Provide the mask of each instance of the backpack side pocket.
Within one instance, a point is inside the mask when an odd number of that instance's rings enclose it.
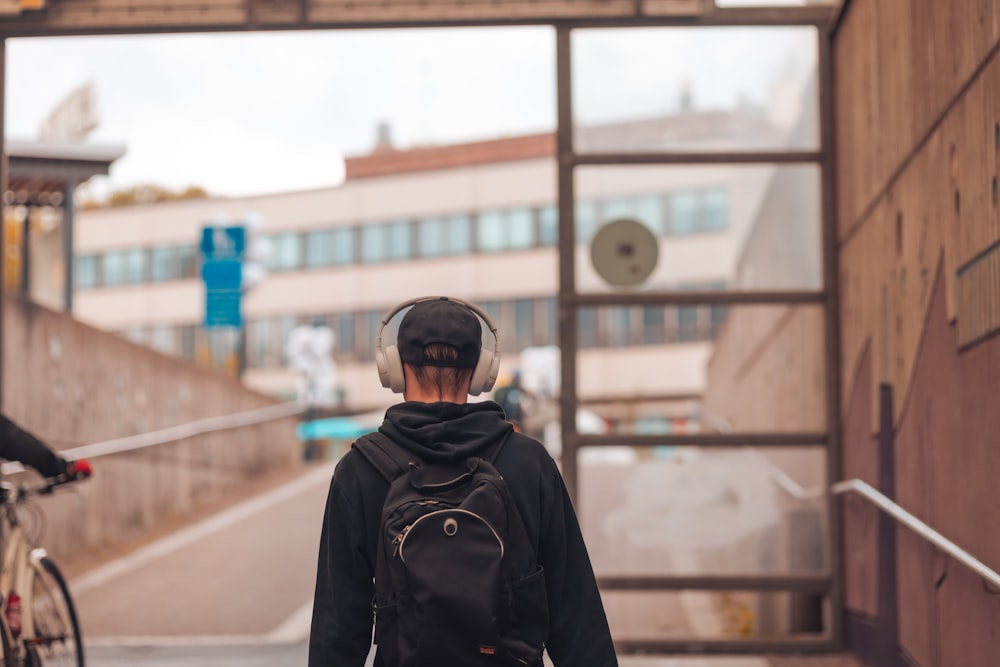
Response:
[[[523,664],[532,665],[540,662],[549,630],[549,615],[544,570],[540,565],[536,565],[534,570],[528,575],[511,583],[513,614],[517,630],[504,642],[506,650]]]

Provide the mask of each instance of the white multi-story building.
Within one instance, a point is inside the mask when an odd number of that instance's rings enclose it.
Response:
[[[246,329],[245,382],[268,393],[290,395],[297,381],[282,352],[290,331],[299,324],[322,322],[336,333],[337,380],[345,405],[355,409],[378,408],[394,400],[378,383],[372,349],[382,316],[396,304],[418,295],[449,294],[484,306],[498,324],[506,372],[517,369],[524,348],[557,344],[558,251],[557,174],[554,134],[545,133],[468,143],[397,150],[383,142],[371,154],[347,159],[345,181],[337,187],[235,199],[205,199],[86,211],[80,214],[75,239],[75,313],[79,318],[175,355],[202,363],[233,364],[237,335],[202,328],[206,293],[198,272],[200,229],[221,217],[236,220],[248,212],[261,217],[272,248],[267,278],[244,297],[243,313]],[[578,168],[576,179],[577,288],[582,291],[609,290],[590,262],[590,242],[596,230],[609,220],[628,216],[642,221],[659,241],[659,262],[641,289],[719,289],[731,284],[744,244],[778,166],[706,165]],[[637,306],[585,309],[579,314],[579,397],[664,397],[700,394],[713,333],[725,313],[725,306]],[[666,117],[581,130],[576,141],[579,149],[682,147],[688,140],[702,149],[718,144],[735,149],[781,144],[784,131],[754,110],[706,113],[688,110]]]

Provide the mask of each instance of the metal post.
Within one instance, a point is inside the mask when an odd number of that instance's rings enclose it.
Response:
[[[575,191],[573,179],[573,131],[571,85],[571,29],[567,26],[559,24],[556,28],[557,106],[556,152],[558,175],[559,249],[559,291],[558,310],[561,359],[560,420],[562,473],[571,499],[576,500],[578,484],[578,442],[575,417],[577,409],[576,363],[577,355],[577,307],[575,303],[575,250],[576,246],[574,213]]]
[[[65,312],[72,313],[73,309],[73,296],[75,284],[74,267],[74,234],[75,216],[74,193],[77,183],[72,179],[67,179],[64,187],[62,209],[63,207],[63,253],[65,270],[64,293],[64,304]]]
[[[5,200],[8,187],[8,163],[6,147],[5,120],[6,39],[0,35],[0,218],[2,218],[3,232],[0,236],[0,409],[2,409],[3,401],[3,380],[5,373],[3,332],[5,328],[3,320],[5,296],[6,290],[5,280],[4,261],[6,250],[4,246],[6,234]]]
[[[820,28],[818,32],[818,55],[820,131],[822,198],[822,234],[823,286],[826,297],[824,306],[825,314],[826,397],[827,403],[826,411],[828,435],[827,454],[827,482],[828,488],[842,479],[841,374],[842,370],[840,318],[838,236],[836,213],[835,148],[835,122],[832,36],[828,30]],[[841,514],[839,503],[831,499],[827,505],[829,530],[828,563],[833,576],[830,593],[831,619],[830,635],[834,646],[841,647],[844,641],[844,579],[846,575],[843,569]]]
[[[30,257],[31,247],[30,240],[32,203],[28,202],[25,206],[25,215],[22,225],[22,232],[20,258],[21,279],[20,290],[24,297],[30,299],[30,272],[31,266]]]

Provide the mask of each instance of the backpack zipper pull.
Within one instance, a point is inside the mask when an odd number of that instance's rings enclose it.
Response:
[[[400,533],[393,539],[392,544],[392,556],[395,557],[399,554],[400,547],[403,540],[408,532],[412,526],[411,524],[404,527]]]

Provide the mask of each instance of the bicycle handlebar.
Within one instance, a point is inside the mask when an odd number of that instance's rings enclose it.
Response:
[[[89,465],[84,469],[80,469],[53,477],[45,478],[41,483],[33,485],[21,484],[16,486],[8,482],[0,481],[0,494],[5,502],[12,497],[16,500],[21,500],[34,495],[50,495],[58,488],[87,479],[92,475]]]

